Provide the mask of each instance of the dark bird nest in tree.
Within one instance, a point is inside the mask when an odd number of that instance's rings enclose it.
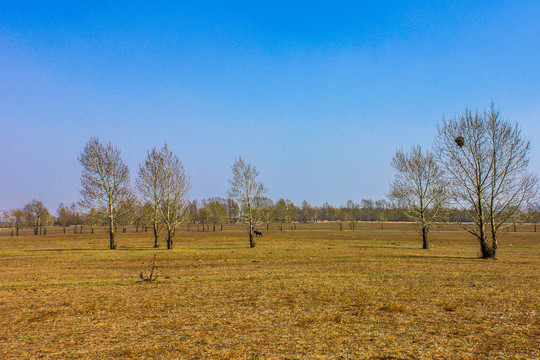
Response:
[[[455,138],[455,143],[460,147],[462,147],[464,144],[464,138],[461,136],[459,136]]]

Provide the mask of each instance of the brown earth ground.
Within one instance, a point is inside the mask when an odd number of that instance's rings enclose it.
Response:
[[[300,224],[293,231],[288,224],[281,232],[275,224],[259,238],[256,248],[250,250],[244,228],[227,225],[223,231],[197,232],[195,228],[178,230],[174,250],[152,249],[152,233],[129,231],[117,235],[118,250],[107,250],[108,239],[104,228],[91,235],[86,227],[81,235],[69,229],[65,236],[60,228],[49,229],[47,236],[33,236],[27,229],[18,237],[10,237],[7,229],[0,230],[0,358],[91,359],[493,359],[540,359],[540,233],[525,225],[503,236],[496,261],[478,259],[479,247],[471,236],[455,227],[445,227],[431,233],[431,250],[424,250],[412,224],[390,224],[362,223],[354,230],[340,231],[337,224]],[[140,282],[139,273],[149,273],[155,253],[158,278],[155,282]]]

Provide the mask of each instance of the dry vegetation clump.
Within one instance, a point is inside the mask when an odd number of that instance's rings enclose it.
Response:
[[[381,232],[369,224],[357,231],[341,231],[330,224],[302,224],[294,231],[270,230],[254,249],[250,249],[243,228],[229,226],[222,232],[179,231],[175,250],[153,249],[152,234],[128,232],[117,237],[118,250],[107,250],[107,235],[104,230],[93,234],[62,234],[49,231],[46,237],[26,235],[16,238],[0,235],[0,357],[8,359],[22,358],[225,359],[509,359],[540,359],[540,299],[540,236],[532,232],[509,233],[502,241],[498,260],[483,260],[476,257],[477,245],[465,232],[442,229],[433,233],[434,249],[423,250],[412,225],[393,225]],[[156,281],[140,282],[139,273],[147,274],[156,253],[155,272],[160,275]]]

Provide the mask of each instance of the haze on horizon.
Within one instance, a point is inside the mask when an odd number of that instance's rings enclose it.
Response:
[[[244,1],[223,2],[201,1],[195,3],[122,1],[84,3],[61,1],[50,4],[31,2],[0,3],[0,210],[21,207],[36,197],[54,213],[60,202],[67,204],[79,200],[81,168],[77,158],[92,135],[119,148],[134,180],[148,149],[166,144],[180,157],[192,183],[191,199],[226,196],[233,161],[240,156],[257,167],[271,199],[285,198],[300,203],[343,205],[348,200],[385,198],[393,173],[389,163],[397,148],[407,149],[414,144],[431,147],[439,119],[461,113],[466,106],[482,111],[493,101],[505,119],[518,123],[532,144],[530,170],[538,174],[540,167],[540,4],[536,1],[432,1],[415,4],[397,1],[267,2],[263,4]]]

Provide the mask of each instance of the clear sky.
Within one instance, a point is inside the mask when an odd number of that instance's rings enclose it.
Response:
[[[418,144],[431,148],[439,119],[460,113],[467,106],[483,111],[493,100],[505,119],[518,123],[532,143],[531,170],[540,173],[540,1],[133,1],[20,1],[0,1],[0,209],[18,208],[37,197],[54,213],[60,202],[68,203],[79,200],[81,167],[77,158],[92,135],[119,147],[134,179],[148,149],[166,143],[181,159],[192,182],[191,199],[226,195],[233,162],[239,155],[257,167],[271,197],[319,205],[326,201],[336,206],[365,198],[384,198],[393,175],[389,164],[396,149]]]

